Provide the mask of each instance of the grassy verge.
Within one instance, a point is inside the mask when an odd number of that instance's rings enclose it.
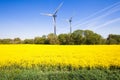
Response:
[[[109,68],[98,67],[94,68],[88,68],[90,67],[75,69],[69,69],[69,66],[68,69],[59,69],[57,68],[56,70],[54,66],[50,67],[48,68],[50,69],[43,70],[41,70],[45,68],[45,65],[44,68],[39,67],[27,68],[23,68],[16,66],[18,67],[12,66],[7,67],[9,66],[4,67],[6,66],[0,68],[0,80],[120,80],[120,71],[119,67],[115,67],[115,65],[113,68],[113,66]]]

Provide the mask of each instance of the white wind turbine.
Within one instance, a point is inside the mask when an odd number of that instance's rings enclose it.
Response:
[[[53,17],[54,30],[54,34],[56,35],[56,21],[57,13],[60,8],[63,4],[62,2],[58,7],[53,14],[45,13],[41,13],[41,15],[43,15]]]
[[[70,35],[72,32],[72,24],[71,26],[72,21],[72,17],[69,17],[71,18],[66,20],[69,22],[70,28]]]

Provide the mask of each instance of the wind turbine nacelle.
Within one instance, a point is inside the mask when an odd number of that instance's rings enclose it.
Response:
[[[72,22],[72,20],[69,20],[69,22]]]
[[[53,17],[57,17],[57,15],[53,15]]]

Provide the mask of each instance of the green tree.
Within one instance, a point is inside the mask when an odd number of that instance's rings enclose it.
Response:
[[[34,42],[34,40],[32,39],[25,39],[23,42],[23,44],[33,44]]]
[[[84,33],[85,44],[101,44],[102,43],[102,39],[103,39],[101,35],[98,34],[93,32],[94,31],[89,30],[85,30]]]
[[[60,44],[65,45],[65,44],[69,44],[69,41],[68,34],[60,34],[59,36],[58,34],[58,39]]]
[[[50,44],[59,44],[59,41],[57,35],[55,35],[52,33],[50,33],[50,35],[49,33],[47,37]]]
[[[120,35],[110,34],[107,39],[107,44],[120,44]]]
[[[44,44],[50,44],[48,39],[46,35],[43,35],[42,37],[44,40]]]
[[[106,44],[107,42],[107,40],[103,38],[101,40],[101,44]]]
[[[2,44],[12,44],[13,42],[13,40],[8,38],[9,39],[2,39],[1,43],[2,41]]]
[[[21,43],[21,39],[19,38],[14,38],[13,41],[14,44],[20,44]]]
[[[37,44],[44,44],[45,40],[45,38],[41,37],[35,37],[34,39],[34,43]]]
[[[82,30],[78,30],[74,31],[71,35],[72,41],[75,43],[73,44],[80,45],[78,44],[83,44],[83,38],[84,36],[83,35],[84,31]]]
[[[0,39],[0,44],[2,44],[2,39]]]

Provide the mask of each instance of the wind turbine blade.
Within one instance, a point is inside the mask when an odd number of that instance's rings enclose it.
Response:
[[[55,11],[54,14],[56,14],[63,4],[63,2],[62,2]]]
[[[49,16],[53,16],[53,14],[43,13],[39,13],[42,15]]]

